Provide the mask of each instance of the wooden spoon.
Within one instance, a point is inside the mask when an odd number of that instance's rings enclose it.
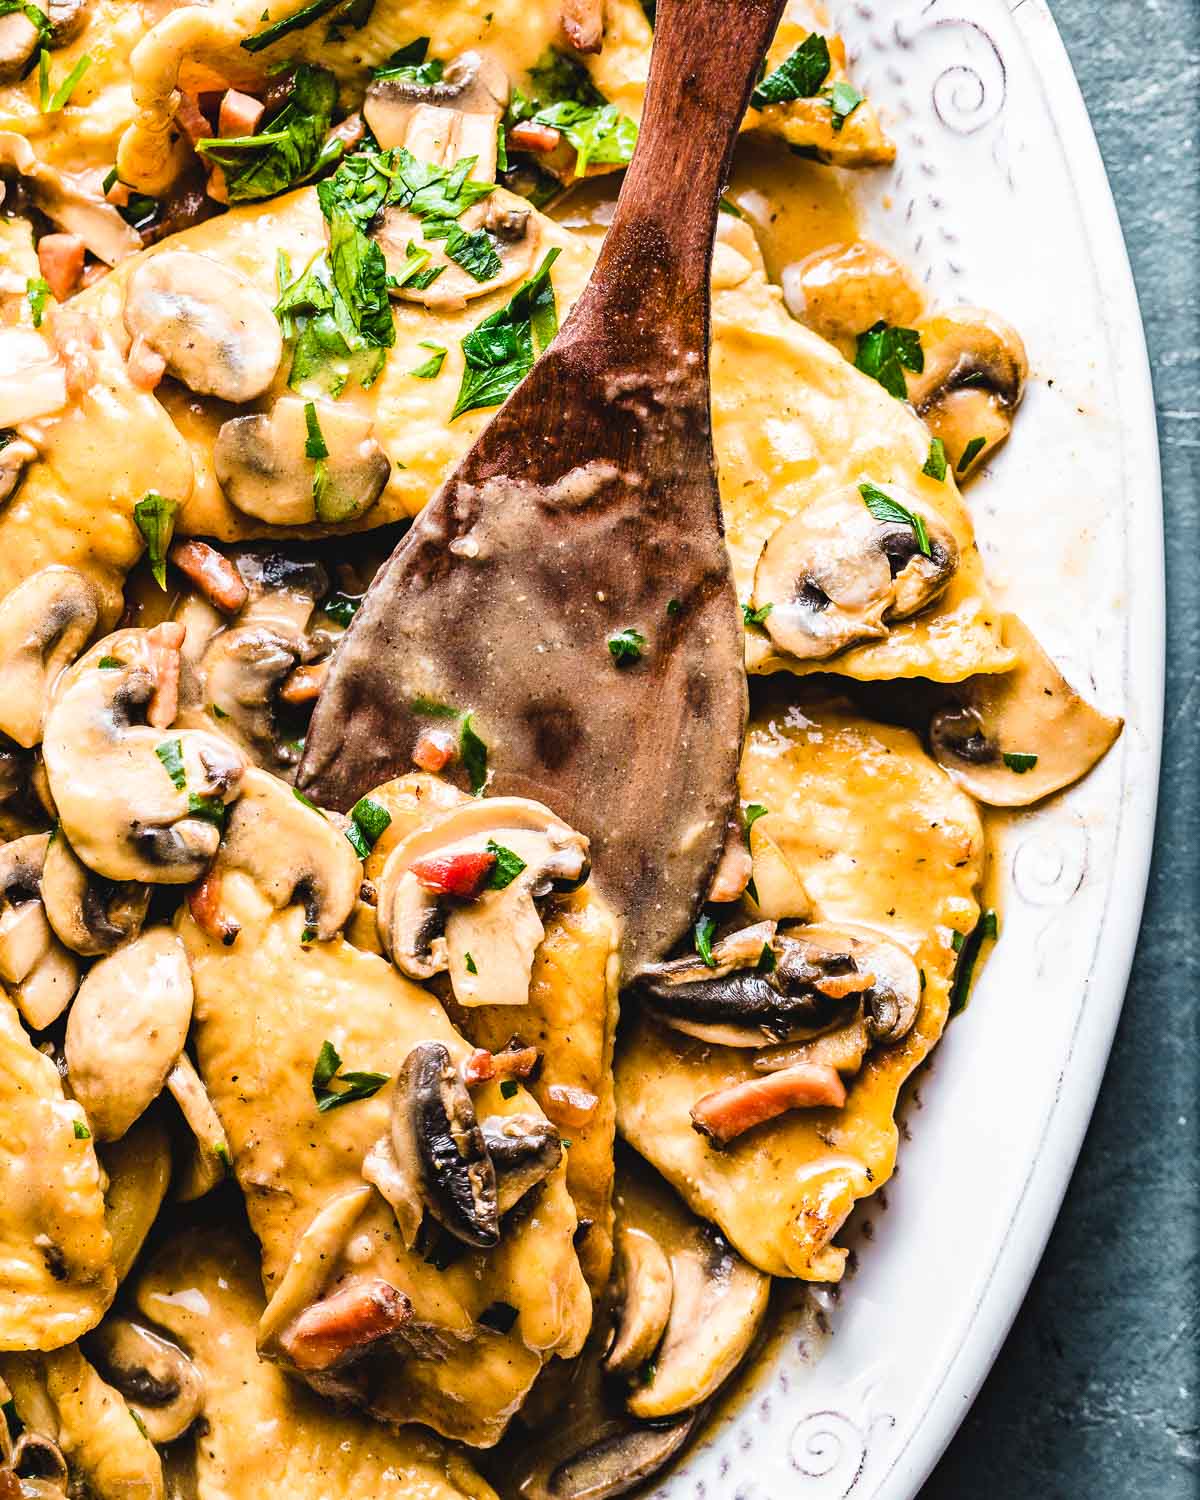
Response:
[[[660,0],[648,90],[638,147],[589,285],[551,347],[501,409],[381,569],[335,655],[309,729],[297,784],[323,805],[344,809],[382,781],[408,769],[432,701],[465,713],[487,752],[487,792],[539,799],[590,838],[595,881],[622,921],[626,973],[663,956],[685,932],[708,888],[736,802],[736,781],[746,710],[742,625],[724,541],[710,430],[708,362],[711,256],[719,201],[754,77],[784,0]],[[628,629],[645,639],[641,655],[617,665],[607,642]]]

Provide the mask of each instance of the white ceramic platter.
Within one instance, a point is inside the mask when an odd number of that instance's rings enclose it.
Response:
[[[677,1500],[912,1500],[967,1410],[1020,1305],[1064,1194],[1101,1080],[1134,952],[1152,840],[1161,723],[1163,648],[1161,496],[1151,387],[1139,314],[1115,209],[1079,90],[1044,0],[832,0],[832,18],[849,45],[855,79],[880,108],[899,148],[897,167],[865,188],[868,231],[924,276],[932,303],[979,302],[1012,319],[1027,340],[1032,380],[1010,444],[967,492],[991,578],[1004,604],[1020,612],[1077,685],[1127,722],[1119,745],[1083,785],[1011,825],[1000,846],[1001,938],[964,1016],[955,1021],[907,1100],[897,1178],[851,1221],[852,1269],[822,1315],[830,1336],[813,1338],[810,1318],[788,1317],[752,1377],[680,1468],[652,1493]]]

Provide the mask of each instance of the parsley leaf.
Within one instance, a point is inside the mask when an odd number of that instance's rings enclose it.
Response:
[[[473,713],[467,713],[463,719],[460,735],[460,757],[467,772],[474,795],[481,796],[488,777],[487,763],[488,755],[487,746],[473,728]]]
[[[515,1097],[518,1091],[519,1086],[516,1080],[512,1079],[503,1079],[500,1084],[500,1089],[501,1097],[508,1099]]]
[[[986,443],[986,437],[978,436],[970,440],[966,446],[956,466],[956,474],[964,474],[984,447]]]
[[[262,31],[242,40],[240,46],[251,53],[263,50],[275,42],[297,30],[304,29],[343,3],[343,0],[311,0],[311,2],[291,15],[268,26]],[[356,0],[351,0],[343,16],[355,8]],[[358,27],[365,23],[365,16],[363,21],[350,22]],[[263,19],[268,18],[268,11],[263,11]]]
[[[26,296],[35,328],[41,328],[47,302],[54,300],[49,283],[42,277],[27,279]]]
[[[746,847],[750,849],[750,832],[755,822],[760,818],[768,814],[769,810],[765,805],[758,803],[744,804],[742,811],[742,820]]]
[[[326,142],[337,97],[337,81],[328,70],[303,63],[297,68],[288,100],[259,133],[250,136],[200,139],[196,147],[223,168],[229,200],[235,202],[266,198],[295,186],[339,160],[345,146],[336,139]]]
[[[827,41],[823,35],[812,33],[775,69],[764,77],[751,95],[751,104],[756,109],[800,98],[814,97],[821,91],[832,65]]]
[[[390,812],[380,803],[369,797],[362,797],[350,810],[350,825],[345,833],[361,859],[365,859],[392,820]]]
[[[226,817],[226,806],[221,797],[215,794],[188,793],[188,815],[214,824],[223,829]]]
[[[432,351],[430,357],[408,373],[414,377],[420,379],[433,379],[439,375],[448,351],[445,347],[429,341],[420,341],[420,347]]]
[[[186,784],[186,773],[183,760],[181,739],[177,737],[160,742],[155,749],[155,754],[162,764],[176,789],[182,791]]]
[[[855,365],[861,371],[877,381],[893,396],[901,400],[907,400],[907,388],[903,371],[906,369],[919,374],[924,370],[924,357],[918,330],[889,325],[881,319],[864,333],[857,335]]]
[[[166,556],[174,531],[178,502],[164,497],[156,491],[149,491],[134,507],[134,521],[146,543],[152,574],[162,590],[166,588]]]
[[[91,1131],[85,1123],[77,1119],[72,1121],[73,1131],[74,1138],[78,1140],[86,1140],[91,1138]]]
[[[388,1073],[361,1071],[341,1072],[342,1059],[333,1045],[327,1039],[322,1045],[313,1070],[311,1084],[318,1111],[324,1113],[347,1104],[372,1097],[390,1080]],[[330,1086],[335,1082],[346,1085],[340,1090],[335,1090]]]
[[[575,177],[584,177],[590,164],[626,165],[631,161],[637,140],[638,128],[632,119],[620,113],[614,104],[606,104],[596,107],[563,100],[538,111],[532,118],[533,123],[558,129],[576,152]]]
[[[39,107],[43,114],[58,113],[65,107],[92,61],[90,54],[83,54],[59,86],[52,91],[50,87],[49,52],[43,48],[40,53],[38,66],[39,80]]]
[[[705,914],[695,923],[694,934],[695,950],[707,967],[716,968],[717,964],[712,952],[712,939],[716,929],[716,921],[711,917]]]
[[[745,625],[761,625],[772,611],[774,606],[771,602],[753,609],[749,604],[742,604],[743,619]]]
[[[113,670],[122,668],[123,662],[117,657],[110,655],[104,655],[99,660],[97,664],[99,670]]]
[[[931,440],[929,454],[921,472],[926,475],[940,482],[944,481],[947,473],[947,457],[944,443],[942,439],[935,437]]]
[[[474,975],[478,975],[478,968],[470,952],[465,952],[465,965],[467,972]]]
[[[949,1014],[954,1016],[962,1012],[966,1007],[977,963],[984,940],[995,940],[998,935],[998,924],[996,912],[990,909],[982,914],[975,927],[965,937],[959,933],[953,934],[959,941],[954,945],[958,955],[951,987]]]
[[[338,624],[344,627],[348,626],[350,622],[361,606],[362,598],[338,593],[324,603],[322,607],[325,613]]]
[[[864,101],[864,96],[848,81],[838,80],[826,92],[832,113],[832,128],[835,133],[842,131],[846,120]]]
[[[608,649],[615,665],[621,667],[636,661],[643,656],[647,642],[645,637],[633,627],[627,627],[607,638]]]
[[[499,890],[505,889],[526,867],[526,862],[512,850],[489,839],[486,845],[486,850],[495,856],[495,862],[487,883],[487,888]]]
[[[1039,757],[1036,753],[1022,752],[1003,752],[1002,759],[1005,766],[1017,774],[1024,774],[1036,766]]]
[[[557,333],[557,316],[550,270],[560,251],[556,246],[547,253],[536,273],[519,288],[510,302],[487,317],[461,341],[465,365],[457,401],[451,415],[451,421],[468,411],[502,404],[531,369],[535,359],[535,343],[539,354]]]
[[[305,403],[304,411],[306,427],[305,455],[310,459],[319,461],[328,458],[328,449],[321,431],[314,402],[310,401]]]
[[[426,60],[430,38],[424,35],[394,52],[386,62],[372,70],[374,79],[399,78],[424,87],[441,81],[444,73],[444,65],[441,59]]]
[[[913,530],[919,551],[926,557],[932,557],[931,547],[923,518],[916,514],[870,483],[860,483],[859,490],[868,510],[876,520],[908,526]]]

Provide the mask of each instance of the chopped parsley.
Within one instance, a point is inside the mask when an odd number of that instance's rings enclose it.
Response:
[[[317,938],[317,928],[312,925],[306,925],[302,930],[300,940],[301,946],[306,948],[312,944]]]
[[[712,941],[716,928],[716,921],[710,916],[704,915],[696,922],[694,930],[694,938],[695,950],[705,965],[710,968],[716,968],[717,964],[712,951]]]
[[[334,33],[336,27],[347,25],[360,29],[369,18],[374,0],[313,0],[291,15],[267,26],[264,30],[242,40],[240,46],[251,53],[261,51],[292,32],[306,28],[322,17],[344,4],[345,8],[331,22],[330,33]],[[260,19],[269,20],[269,8],[264,10]]]
[[[765,805],[755,802],[744,805],[742,809],[742,820],[745,842],[747,849],[751,848],[750,841],[751,829],[760,818],[768,814],[769,809]]]
[[[111,655],[104,655],[100,659],[97,665],[99,670],[116,670],[122,668],[123,664],[121,660]]]
[[[361,606],[362,598],[348,595],[338,592],[325,602],[322,607],[325,613],[340,626],[347,627]]]
[[[430,357],[408,373],[414,377],[420,379],[434,379],[439,375],[448,351],[445,347],[432,342],[423,340],[418,342],[420,347],[431,351]]]
[[[637,661],[644,655],[647,642],[645,636],[633,627],[627,627],[607,637],[607,647],[615,665],[621,667]]]
[[[673,617],[679,614],[681,607],[681,601],[677,598],[671,598],[666,605],[666,612],[668,616]]]
[[[776,967],[776,958],[769,943],[765,941],[756,964],[756,971],[760,973],[772,973]]]
[[[487,888],[501,890],[509,886],[526,867],[526,862],[512,850],[490,839],[486,843],[486,851],[495,856],[495,862],[487,882]]]
[[[1024,774],[1036,766],[1039,757],[1036,753],[1022,752],[1003,752],[1002,759],[1005,766],[1017,774]]]
[[[215,794],[188,793],[188,815],[213,823],[219,828],[223,828],[226,816],[226,807],[222,798]]]
[[[441,59],[426,60],[430,38],[423,35],[394,52],[388,61],[372,69],[374,79],[402,79],[424,87],[440,82],[444,73],[444,65]]]
[[[989,909],[983,913],[973,930],[966,935],[956,932],[954,946],[958,955],[951,987],[949,1014],[954,1017],[966,1008],[974,974],[984,940],[995,940],[998,935],[998,921],[996,911]]]
[[[477,797],[481,795],[488,779],[488,771],[487,766],[488,754],[487,746],[473,727],[473,713],[467,713],[462,721],[459,750],[461,760],[468,774],[473,794]]]
[[[346,836],[360,858],[366,859],[376,843],[392,821],[391,815],[383,805],[368,796],[360,799],[350,810],[350,825],[346,831]]]
[[[80,1140],[86,1140],[91,1138],[91,1131],[85,1123],[77,1119],[72,1121],[74,1139]]]
[[[390,1080],[390,1074],[366,1071],[353,1071],[341,1072],[342,1059],[330,1041],[326,1040],[322,1045],[312,1073],[312,1089],[319,1113],[324,1113],[347,1104],[372,1097]],[[336,1091],[330,1086],[336,1082],[346,1086]]]
[[[751,95],[751,105],[756,109],[797,99],[813,97],[819,94],[831,70],[832,62],[826,38],[818,33],[812,33],[776,68],[761,80]]]
[[[224,1141],[219,1141],[214,1149],[214,1154],[222,1163],[227,1172],[232,1172],[233,1168],[233,1163],[229,1145]]]
[[[515,89],[505,120],[509,127],[526,121],[559,130],[576,152],[575,177],[584,176],[590,164],[624,166],[631,161],[639,130],[634,120],[620,113],[596,88],[585,68],[573,59],[552,49],[530,71],[531,97]]]
[[[772,603],[768,603],[753,609],[749,604],[742,604],[744,624],[748,626],[753,625],[762,625],[774,607]]]
[[[308,809],[316,813],[323,818],[324,814],[320,808],[303,792],[298,788],[293,786],[292,792],[295,799]]]
[[[162,764],[176,789],[182,791],[186,784],[186,773],[183,759],[181,739],[177,737],[159,743],[155,749],[155,754]]]
[[[948,470],[947,456],[943,439],[935,437],[931,440],[929,454],[922,468],[922,473],[940,482],[944,481]]]
[[[478,968],[470,952],[465,952],[465,966],[468,973],[474,975],[478,975]]]
[[[487,317],[461,340],[465,363],[461,385],[450,420],[472,410],[502,404],[533,366],[536,355],[547,347],[557,331],[557,311],[549,272],[560,251],[556,246],[547,253],[536,273],[519,288],[510,302]]]
[[[965,473],[982,450],[986,444],[986,437],[976,436],[968,442],[956,466],[956,472],[961,475]]]
[[[162,589],[166,589],[166,557],[174,531],[178,503],[152,490],[134,505],[134,521],[145,542],[153,576]]]
[[[410,705],[412,712],[436,718],[459,718],[459,711],[452,706],[435,699],[419,695],[410,700]]]
[[[516,1080],[510,1079],[503,1079],[500,1084],[500,1092],[502,1097],[506,1099],[510,1099],[516,1096],[519,1086]]]
[[[826,92],[832,114],[832,128],[835,133],[842,131],[846,120],[864,101],[864,97],[849,81],[839,80]]]
[[[83,54],[56,89],[51,89],[49,52],[43,47],[38,60],[39,106],[42,114],[58,113],[66,106],[79,83],[93,61],[89,54]]]
[[[34,327],[41,328],[47,302],[54,300],[48,282],[42,277],[27,279],[26,296]]]
[[[865,332],[857,336],[855,359],[856,367],[882,385],[891,395],[901,400],[907,400],[907,387],[904,374],[905,369],[920,374],[924,369],[924,358],[919,331],[912,329],[889,325],[881,319]]]
[[[910,510],[870,483],[860,483],[859,490],[869,512],[876,520],[908,526],[914,533],[919,551],[926,557],[933,557],[924,518]]]
[[[315,512],[320,519],[329,519],[329,483],[325,460],[330,456],[320,427],[314,401],[305,402],[304,410],[306,429],[305,456],[314,462],[312,492]]]
[[[263,199],[294,187],[332,166],[341,156],[345,147],[339,139],[327,139],[338,92],[335,76],[323,68],[304,63],[297,68],[288,99],[260,132],[249,136],[199,139],[196,148],[222,167],[230,202]]]

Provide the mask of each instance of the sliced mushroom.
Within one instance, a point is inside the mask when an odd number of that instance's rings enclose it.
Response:
[[[372,419],[349,408],[322,401],[308,402],[292,395],[278,398],[270,412],[230,419],[220,427],[213,453],[216,476],[228,500],[244,513],[274,525],[339,524],[358,518],[375,504],[387,482],[391,465],[374,434]],[[313,407],[328,457],[319,461],[307,457],[308,408]]]
[[[854,1076],[861,1068],[871,1044],[866,1018],[860,1016],[844,1025],[805,1042],[784,1044],[756,1051],[751,1062],[756,1072],[777,1072],[802,1063],[811,1063],[832,1066],[843,1077]]]
[[[696,1420],[693,1413],[666,1426],[640,1426],[624,1429],[600,1439],[561,1463],[552,1471],[546,1483],[547,1500],[610,1500],[625,1494],[662,1469],[687,1441]]]
[[[1002,623],[1004,644],[1017,650],[1021,661],[1008,673],[975,676],[956,688],[957,704],[940,709],[932,718],[929,735],[933,756],[961,787],[984,803],[996,806],[1028,806],[1078,781],[1099,762],[1120,735],[1124,720],[1100,713],[1074,691],[1018,616],[1006,615]]]
[[[285,783],[266,772],[250,767],[243,778],[241,795],[231,811],[218,855],[207,881],[218,886],[225,874],[238,869],[251,877],[262,894],[279,910],[299,899],[304,905],[307,922],[318,941],[329,941],[342,929],[354,908],[362,881],[362,865],[342,830]]]
[[[673,1292],[670,1315],[649,1379],[633,1389],[627,1400],[629,1412],[643,1420],[661,1420],[695,1408],[710,1398],[742,1361],[765,1319],[772,1279],[743,1260],[714,1229],[697,1231],[670,1254]]]
[[[182,1436],[202,1412],[205,1395],[204,1377],[190,1358],[176,1344],[130,1318],[110,1313],[87,1340],[88,1350],[104,1377],[126,1400],[147,1437],[155,1444],[168,1444]]]
[[[112,1238],[114,1262],[118,1283],[124,1280],[138,1257],[165,1197],[171,1174],[170,1141],[156,1110],[146,1112],[118,1141],[104,1145],[100,1153],[108,1184],[105,1193],[105,1222]]]
[[[316,1303],[351,1232],[372,1197],[371,1188],[365,1184],[333,1194],[299,1236],[286,1269],[261,1316],[257,1332],[257,1345],[260,1353],[268,1354],[275,1349],[280,1333],[306,1309]]]
[[[1009,434],[1015,412],[1022,397],[1028,364],[1024,343],[1014,327],[994,314],[976,307],[957,307],[916,323],[921,342],[925,366],[921,372],[906,372],[909,400],[934,434],[943,440],[949,462],[960,479],[974,471]]]
[[[426,979],[448,967],[455,996],[461,1005],[527,1004],[532,961],[545,933],[536,903],[556,891],[573,890],[588,877],[587,840],[538,802],[508,797],[468,801],[403,840],[390,854],[379,882],[378,928],[383,947],[403,973],[414,979]],[[453,894],[453,885],[439,883],[434,872],[452,870],[462,861],[488,861],[489,848],[515,857],[521,868],[501,887],[496,882],[467,901]]]
[[[845,351],[852,354],[855,337],[881,319],[892,326],[909,326],[920,315],[922,298],[902,264],[887,251],[864,240],[824,247],[803,259],[784,266],[780,277],[787,309],[793,317]]]
[[[74,952],[88,957],[107,954],[139,934],[148,909],[150,886],[135,882],[111,882],[93,873],[76,856],[61,829],[47,849],[40,893],[50,924],[61,941]]]
[[[65,1041],[67,1073],[74,1094],[86,1111],[93,1134],[101,1141],[119,1140],[160,1093],[184,1046],[192,1015],[193,991],[186,953],[178,936],[167,928],[155,928],[97,963],[85,977],[68,1018]]]
[[[12,1449],[11,1472],[17,1482],[15,1489],[8,1492],[4,1500],[56,1500],[60,1497],[67,1497],[71,1491],[71,1477],[66,1459],[57,1441],[46,1434],[34,1431],[25,1431],[17,1439]]]
[[[673,1300],[673,1279],[670,1261],[653,1236],[631,1225],[620,1225],[616,1235],[615,1283],[619,1304],[619,1314],[612,1346],[605,1360],[605,1367],[611,1374],[639,1374],[659,1345],[667,1326]]]
[[[470,300],[490,294],[530,275],[539,250],[540,228],[526,201],[499,188],[491,197],[466,209],[457,222],[465,233],[486,232],[501,264],[497,273],[481,282],[446,254],[446,240],[422,240],[422,222],[416,215],[397,207],[386,208],[371,235],[382,249],[387,267],[397,284],[391,288],[393,296],[445,311],[461,308]],[[404,285],[404,274],[413,267],[407,248],[414,243],[430,255],[423,269],[439,271],[437,277],[426,286]]]
[[[167,361],[167,370],[192,390],[235,403],[246,403],[264,394],[273,381],[282,357],[282,336],[270,304],[244,276],[212,258],[186,250],[164,250],[145,257],[125,285],[124,322],[131,337],[140,338]]]
[[[408,1053],[395,1086],[391,1116],[392,1143],[396,1159],[420,1186],[423,1203],[435,1219],[464,1244],[489,1249],[499,1242],[500,1234],[496,1174],[467,1089],[444,1044],[425,1041]]]
[[[0,83],[7,83],[19,79],[34,57],[38,47],[39,33],[37,28],[19,9],[0,17]]]
[[[0,602],[0,730],[26,749],[39,743],[51,692],[59,675],[79,654],[95,630],[98,619],[97,593],[89,580],[73,568],[52,564],[27,577]]]
[[[44,1029],[57,1019],[76,992],[79,981],[78,963],[57,939],[48,923],[39,892],[50,834],[29,834],[0,846],[0,977],[27,1024],[35,1031]]]
[[[193,1138],[193,1150],[175,1188],[175,1196],[182,1202],[194,1201],[222,1182],[231,1166],[232,1158],[226,1134],[202,1081],[186,1053],[181,1053],[167,1076],[166,1084],[186,1122]]]
[[[27,138],[12,131],[0,131],[0,167],[7,167],[17,172],[26,184],[37,207],[62,230],[77,235],[98,260],[112,266],[143,248],[142,238],[121,216],[116,207],[105,200],[102,184],[102,173],[98,170],[69,174],[48,163],[40,161]]]
[[[65,366],[42,335],[20,325],[0,326],[0,408],[4,413],[4,421],[11,426],[33,421],[61,410],[67,404],[68,396]]]
[[[524,1114],[488,1116],[480,1125],[486,1149],[493,1165],[497,1187],[497,1211],[502,1217],[532,1189],[546,1179],[559,1165],[563,1150],[559,1133],[550,1121],[540,1116]]]
[[[0,447],[0,504],[8,500],[15,492],[27,466],[37,458],[37,451],[32,444],[9,433]]]
[[[178,652],[153,639],[154,631],[124,630],[106,638],[61,678],[47,717],[43,752],[50,788],[63,829],[78,859],[108,880],[182,884],[199,878],[217,850],[224,808],[238,793],[245,762],[242,753],[225,738],[199,730],[162,731],[144,722],[155,709],[157,696],[174,691],[178,672]]]
[[[923,520],[928,539],[929,556],[921,550],[916,530],[907,522],[875,519],[856,485],[823,496],[783,524],[771,535],[757,563],[753,602],[756,609],[770,608],[762,625],[777,647],[802,660],[823,660],[860,641],[884,638],[890,622],[911,617],[933,603],[945,590],[959,563],[957,540],[939,516],[920,501],[890,485],[887,498],[900,499],[905,509]]]
[[[497,130],[509,97],[509,79],[502,65],[486,54],[469,51],[449,63],[439,81],[423,85],[405,77],[379,77],[368,88],[362,113],[382,148],[405,147],[421,161],[447,166],[471,156],[477,159],[471,175],[478,181],[496,181]]]

